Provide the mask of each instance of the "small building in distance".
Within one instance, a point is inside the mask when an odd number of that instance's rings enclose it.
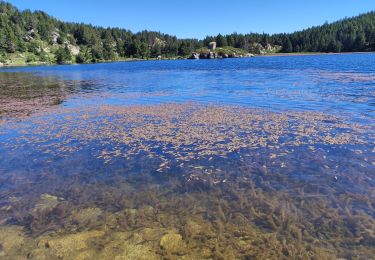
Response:
[[[217,46],[216,42],[210,42],[208,45],[208,49],[211,50],[215,50]]]

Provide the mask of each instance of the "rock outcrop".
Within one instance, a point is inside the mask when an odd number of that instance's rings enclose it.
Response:
[[[67,46],[69,50],[71,53],[72,54],[76,56],[77,55],[80,53],[80,48],[77,46],[70,44],[67,45]]]
[[[55,45],[58,44],[58,39],[60,36],[59,32],[57,31],[53,31],[51,34],[51,39],[54,45],[55,43]]]
[[[202,59],[214,59],[218,57],[219,56],[215,53],[213,52],[209,52],[207,53],[200,53],[199,58]]]
[[[190,59],[200,59],[200,54],[195,52],[194,51],[190,57]]]
[[[33,40],[35,36],[35,32],[34,29],[30,29],[32,30],[28,30],[26,34],[27,35],[24,35],[23,39],[28,42],[32,41]]]
[[[254,57],[254,55],[250,53],[243,55],[239,55],[235,53],[225,54],[225,53],[207,52],[203,52],[199,53],[197,52],[193,52],[189,58],[190,59],[196,59],[194,60],[203,59],[215,59],[234,58],[239,58],[250,57]]]

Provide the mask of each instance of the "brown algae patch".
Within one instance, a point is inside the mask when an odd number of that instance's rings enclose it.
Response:
[[[375,74],[368,73],[364,73],[344,72],[324,71],[317,71],[317,76],[321,78],[321,77],[336,81],[343,83],[354,82],[368,82],[370,83],[375,81]]]
[[[225,156],[230,153],[245,149],[256,149],[261,147],[278,151],[289,146],[316,145],[347,145],[368,144],[368,137],[362,134],[371,130],[370,126],[347,123],[341,118],[320,113],[306,112],[287,112],[279,113],[233,106],[223,106],[188,104],[166,104],[151,106],[103,106],[61,110],[58,116],[43,115],[32,118],[30,122],[25,124],[23,129],[18,123],[12,126],[20,128],[19,146],[32,144],[47,154],[61,155],[78,151],[93,142],[98,146],[103,146],[98,152],[97,157],[109,163],[114,159],[119,158],[127,159],[138,154],[145,154],[151,157],[156,157],[162,160],[159,170],[161,171],[169,166],[168,156],[181,163],[187,161],[205,157],[209,158],[214,155]],[[373,131],[370,137],[374,137]]]

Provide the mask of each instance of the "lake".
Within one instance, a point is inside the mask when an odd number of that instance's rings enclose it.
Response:
[[[0,68],[0,258],[11,259],[280,259],[288,258],[311,259],[371,259],[375,254],[375,54],[362,54],[261,57],[237,59],[122,62],[85,65]]]

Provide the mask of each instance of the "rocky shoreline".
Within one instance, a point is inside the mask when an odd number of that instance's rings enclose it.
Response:
[[[201,59],[217,59],[234,58],[255,57],[255,55],[249,53],[245,55],[239,55],[234,53],[232,54],[222,54],[213,52],[203,53],[193,52],[189,58],[190,59],[196,60]]]

